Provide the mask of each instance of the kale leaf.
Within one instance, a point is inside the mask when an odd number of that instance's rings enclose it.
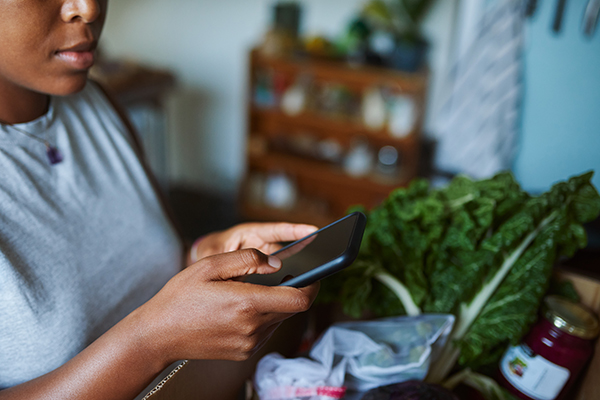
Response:
[[[474,368],[489,362],[509,343],[516,343],[535,321],[540,304],[549,287],[553,265],[558,257],[568,257],[586,245],[587,239],[583,224],[596,218],[600,212],[600,196],[591,183],[592,171],[557,184],[545,193],[534,198],[521,189],[510,172],[503,172],[491,178],[478,181],[459,175],[446,187],[434,190],[425,179],[414,180],[407,188],[396,188],[381,205],[365,212],[369,218],[357,262],[343,272],[324,280],[319,300],[341,302],[345,313],[358,318],[366,309],[380,316],[408,314],[415,315],[423,312],[456,314],[457,320],[450,341],[439,361],[434,364],[430,374],[432,382],[440,382],[457,363]]]

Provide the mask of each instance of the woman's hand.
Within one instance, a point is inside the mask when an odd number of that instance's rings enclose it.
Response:
[[[227,230],[210,234],[200,240],[196,246],[193,246],[191,251],[196,254],[191,254],[190,263],[208,256],[247,248],[255,248],[266,254],[271,254],[280,248],[279,242],[294,241],[299,239],[317,230],[315,226],[302,224],[280,223],[247,223],[235,226]]]
[[[156,296],[136,311],[137,317],[142,319],[142,325],[149,327],[151,333],[149,341],[160,354],[155,355],[160,359],[167,355],[167,362],[182,359],[210,359],[243,360],[255,353],[272,334],[282,321],[296,313],[308,310],[318,293],[318,284],[299,289],[288,287],[270,287],[235,281],[237,277],[257,273],[262,274],[274,272],[280,268],[281,262],[278,258],[266,255],[255,249],[245,249],[204,258],[176,275]],[[269,247],[268,238],[292,238],[303,235],[310,229],[287,227],[282,230],[284,236],[278,236],[277,229],[267,230],[266,236],[259,236],[263,231],[258,228],[256,236],[240,234],[238,242],[232,241],[232,246],[244,244],[246,237],[252,245]]]
[[[268,273],[278,269],[281,264],[278,258],[268,256],[254,249],[246,249],[205,258],[184,270],[171,279],[160,292],[126,317],[77,355],[57,369],[25,383],[0,391],[0,399],[46,399],[50,398],[99,400],[107,399],[132,399],[172,362],[183,359],[246,360],[260,348],[283,320],[310,307],[318,291],[318,284],[300,289],[289,287],[269,287],[236,281],[232,278],[254,273]]]

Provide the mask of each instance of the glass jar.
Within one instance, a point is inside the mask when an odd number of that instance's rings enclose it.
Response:
[[[593,353],[593,340],[600,332],[600,324],[596,315],[582,306],[557,296],[548,296],[544,301],[542,317],[519,345],[509,347],[501,360],[498,381],[517,398],[528,400],[557,400],[564,399],[571,386]]]

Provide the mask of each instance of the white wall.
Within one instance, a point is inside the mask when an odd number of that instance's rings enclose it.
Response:
[[[199,186],[217,191],[234,192],[244,172],[246,71],[248,50],[259,42],[270,21],[272,0],[113,0],[109,6],[108,18],[101,47],[108,55],[135,59],[148,64],[168,68],[177,74],[179,85],[169,104],[170,127],[169,154],[169,175],[173,182]],[[443,82],[451,47],[454,10],[459,0],[438,0],[425,24],[426,35],[433,41],[431,55],[432,81],[430,91],[430,110],[434,113],[437,108],[436,100],[442,97]],[[365,0],[301,0],[304,9],[303,28],[304,33],[340,34]],[[432,117],[427,118],[426,126],[431,125]]]

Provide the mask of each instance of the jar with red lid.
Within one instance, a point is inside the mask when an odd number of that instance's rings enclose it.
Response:
[[[593,353],[593,342],[600,330],[600,322],[595,314],[578,304],[557,296],[548,296],[544,301],[542,317],[518,346],[510,346],[500,362],[498,381],[516,397],[526,400],[559,400],[564,399],[573,383]]]

